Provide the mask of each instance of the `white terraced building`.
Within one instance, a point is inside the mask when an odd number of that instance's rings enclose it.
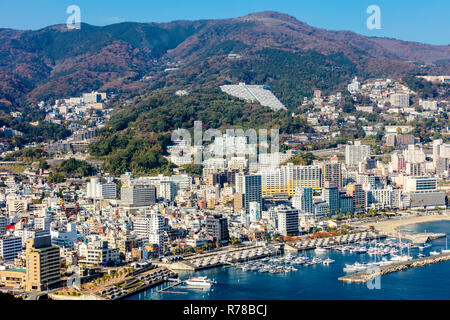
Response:
[[[237,85],[224,85],[219,88],[224,92],[235,97],[248,101],[255,102],[259,102],[261,105],[269,107],[274,111],[283,110],[287,110],[286,108],[270,90],[268,86],[258,85],[247,85],[244,83],[240,83]]]

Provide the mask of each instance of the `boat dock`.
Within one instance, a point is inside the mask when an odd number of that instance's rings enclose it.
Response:
[[[377,239],[386,238],[386,235],[382,233],[366,232],[361,232],[357,233],[353,233],[345,235],[316,239],[309,239],[296,241],[285,244],[284,248],[285,252],[298,252],[298,251],[315,249],[318,247],[332,247],[338,245],[347,244],[370,240]]]
[[[403,262],[396,263],[374,268],[352,274],[348,275],[338,278],[339,281],[350,283],[365,283],[371,280],[376,277],[399,271],[404,270],[409,268],[420,267],[436,263],[450,260],[450,252],[445,254],[441,254],[434,256],[430,256],[426,257]]]
[[[194,271],[226,265],[232,265],[241,262],[258,259],[278,254],[279,250],[274,246],[263,244],[256,244],[258,245],[243,246],[241,247],[229,248],[207,253],[196,255],[191,257],[187,257],[183,260],[168,264],[163,264],[168,268],[172,270],[179,270]]]
[[[166,293],[183,294],[188,294],[188,292],[180,291],[174,291],[170,290],[180,285],[185,282],[178,279],[174,283],[166,287],[159,290],[157,291],[160,293]]]
[[[434,240],[440,238],[444,237],[447,235],[444,233],[409,233],[401,232],[401,237],[410,241],[417,244],[419,243],[423,243]]]

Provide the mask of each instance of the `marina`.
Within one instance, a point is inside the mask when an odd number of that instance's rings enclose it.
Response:
[[[126,299],[232,299],[399,299],[450,299],[450,293],[447,288],[450,284],[449,274],[450,264],[446,259],[441,259],[437,256],[430,256],[431,251],[443,252],[447,246],[445,238],[436,239],[426,243],[432,245],[420,250],[420,246],[402,238],[402,242],[399,238],[375,239],[324,247],[326,251],[302,250],[297,253],[278,254],[256,260],[224,265],[196,271],[195,276],[204,276],[218,282],[209,289],[187,289],[184,294],[172,294],[165,291],[160,292],[161,287],[147,290]],[[379,268],[387,271],[381,278],[381,290],[371,290],[362,282],[354,282],[338,281],[343,277],[349,277],[368,270],[363,266],[378,263]],[[450,230],[450,222],[435,222],[410,227],[416,232],[423,232],[424,229],[439,233]],[[193,273],[179,271],[179,277],[182,282],[193,275]],[[362,268],[347,273],[343,269],[348,265],[358,265]],[[176,286],[173,291],[183,291],[180,286]],[[362,253],[361,247],[366,247],[367,253]],[[424,263],[425,268],[418,268],[420,263]],[[376,252],[387,252],[389,248],[389,254],[379,254]],[[397,266],[407,266],[397,270]],[[285,271],[290,267],[294,268],[289,271]],[[387,263],[392,257],[394,261]]]

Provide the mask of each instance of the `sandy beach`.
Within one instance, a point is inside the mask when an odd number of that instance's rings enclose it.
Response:
[[[389,234],[393,234],[397,232],[396,228],[403,226],[419,223],[438,221],[450,220],[450,216],[444,215],[431,215],[427,216],[416,216],[395,220],[383,221],[361,225],[366,227],[373,226],[378,230]]]

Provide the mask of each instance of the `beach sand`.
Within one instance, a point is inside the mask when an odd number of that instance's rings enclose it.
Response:
[[[403,226],[419,223],[438,221],[442,221],[446,220],[450,221],[450,216],[446,215],[430,215],[428,216],[414,216],[406,218],[395,220],[384,221],[364,224],[365,225],[361,225],[365,227],[374,226],[378,230],[389,234],[393,234],[397,233],[397,228]]]

